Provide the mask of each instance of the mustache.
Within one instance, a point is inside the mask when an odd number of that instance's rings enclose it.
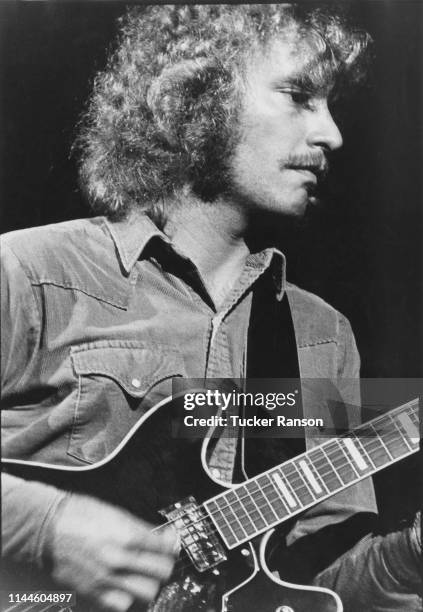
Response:
[[[319,179],[325,178],[329,171],[329,162],[324,152],[320,150],[319,151],[302,153],[294,153],[288,156],[285,162],[281,163],[281,166],[290,169],[304,169],[309,170],[317,175]]]

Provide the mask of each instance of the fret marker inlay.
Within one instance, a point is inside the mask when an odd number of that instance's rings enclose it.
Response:
[[[411,442],[414,444],[418,442],[419,438],[417,429],[416,427],[410,418],[406,413],[402,413],[398,415],[398,419],[409,437]]]
[[[315,493],[319,494],[323,492],[318,482],[314,476],[306,462],[303,460],[299,460],[299,464],[304,474],[309,482]]]
[[[347,448],[352,458],[356,464],[359,469],[363,471],[367,469],[368,467],[354,443],[351,438],[341,438]]]
[[[278,473],[273,471],[272,475],[272,479],[273,478],[276,484],[283,494],[289,506],[293,508],[297,505],[296,501],[289,491],[285,484]]]

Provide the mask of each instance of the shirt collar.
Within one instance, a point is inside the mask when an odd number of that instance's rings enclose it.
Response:
[[[169,239],[153,222],[148,216],[141,212],[134,211],[124,220],[116,222],[105,219],[105,223],[113,239],[121,264],[128,275],[147,245],[153,237],[160,237],[165,243],[172,244]],[[251,268],[264,270],[270,268],[279,300],[285,291],[286,275],[286,260],[282,252],[275,248],[267,248],[262,251],[250,254],[246,261],[246,266]]]
[[[160,237],[164,242],[171,243],[166,235],[161,231],[157,227],[149,217],[142,213],[133,212],[128,217],[121,221],[116,222],[105,219],[105,223],[111,235],[117,251],[121,263],[127,274],[129,274],[147,245],[153,237]]]
[[[251,268],[265,270],[269,268],[271,273],[277,294],[278,299],[281,299],[286,289],[286,259],[283,253],[276,248],[272,247],[259,252],[250,254],[247,258],[246,262],[246,266]]]

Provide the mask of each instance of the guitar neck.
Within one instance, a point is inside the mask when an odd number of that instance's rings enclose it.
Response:
[[[245,542],[292,517],[302,511],[376,472],[418,451],[419,447],[419,423],[418,412],[419,400],[415,399],[358,427],[344,435],[326,442],[249,480],[244,483],[209,500],[204,506],[229,550]]]

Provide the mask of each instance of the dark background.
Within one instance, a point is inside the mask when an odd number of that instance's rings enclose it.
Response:
[[[354,19],[373,36],[375,53],[372,87],[359,95],[341,124],[345,145],[333,163],[333,172],[326,188],[325,206],[318,209],[302,233],[287,241],[288,275],[291,280],[321,296],[348,316],[355,332],[362,359],[362,375],[366,377],[421,378],[423,367],[423,307],[422,138],[423,2],[404,0],[353,1],[337,3],[349,8]],[[78,190],[75,162],[69,155],[77,121],[83,109],[95,73],[104,66],[107,51],[113,40],[116,19],[123,11],[124,3],[110,2],[4,2],[0,5],[2,170],[1,191],[2,208],[1,231],[6,231],[85,216],[90,213]],[[377,486],[383,502],[389,497],[389,507],[398,513],[395,497],[417,500],[417,459],[413,458],[379,476]]]

